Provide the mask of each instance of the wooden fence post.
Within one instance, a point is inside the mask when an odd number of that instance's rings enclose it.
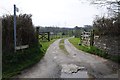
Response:
[[[93,46],[94,44],[94,30],[91,31],[90,42],[90,46]]]

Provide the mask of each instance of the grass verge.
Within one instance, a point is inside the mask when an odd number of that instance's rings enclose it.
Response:
[[[41,46],[41,50],[45,53],[50,45],[51,44],[57,39],[53,39],[50,41],[39,41],[39,43],[40,43],[42,47]]]
[[[24,69],[29,67],[36,63],[42,58],[43,54],[43,53],[40,48],[40,45],[36,44],[27,49],[21,51],[17,51],[16,53],[9,52],[3,53],[2,58],[3,59],[2,62],[2,77],[5,78],[9,78],[19,73]]]
[[[3,53],[2,58],[3,56],[2,60],[3,58],[2,63],[2,78],[5,79],[9,78],[20,73],[21,73],[21,71],[27,68],[32,66],[36,63],[39,62],[44,55],[46,51],[50,44],[54,42],[56,40],[51,40],[53,41],[45,42],[40,42],[40,44],[36,44],[27,49],[26,49],[22,51],[17,51],[16,53],[8,52]]]
[[[99,49],[94,46],[89,47],[87,46],[79,45],[77,44],[81,41],[80,40],[79,38],[73,38],[69,39],[70,44],[71,43],[78,49],[92,54],[97,55],[104,58],[109,59],[118,63],[120,63],[120,56],[117,56],[109,55],[105,52]]]
[[[59,48],[64,51],[64,53],[68,55],[68,53],[65,47],[64,43],[64,39],[61,39],[59,44]]]

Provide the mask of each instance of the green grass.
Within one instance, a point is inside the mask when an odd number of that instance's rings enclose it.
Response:
[[[58,39],[62,36],[58,35],[52,35],[50,36],[51,40],[56,39]]]
[[[41,48],[44,53],[45,53],[50,45],[51,44],[57,39],[54,39],[50,41],[39,41],[39,43],[40,43],[42,47]]]
[[[3,58],[2,63],[2,77],[5,78],[9,78],[17,74],[18,74],[23,70],[34,65],[35,63],[39,62],[44,55],[46,51],[50,44],[54,42],[56,40],[50,40],[52,41],[47,42],[49,41],[45,42],[40,42],[41,44],[36,44],[27,49],[26,49],[22,51],[18,51],[15,53],[9,52],[3,53],[2,58],[3,56],[2,60]],[[42,48],[41,46],[42,45]]]
[[[65,47],[64,43],[64,39],[61,39],[59,44],[59,48],[63,51],[64,51],[64,53],[68,55],[68,53]]]
[[[71,43],[78,49],[92,54],[97,55],[104,58],[109,59],[118,63],[120,63],[120,56],[117,56],[109,55],[105,52],[99,49],[94,46],[89,47],[87,46],[79,45],[77,44],[81,41],[80,40],[79,38],[73,38],[69,39],[70,44]]]
[[[15,53],[9,52],[3,53],[2,58],[3,56],[2,60],[3,58],[2,63],[2,77],[5,78],[9,78],[19,73],[24,69],[29,67],[36,63],[42,58],[43,54],[43,52],[41,50],[39,45],[33,45],[33,46],[29,48],[22,51],[18,51]]]
[[[85,46],[80,45],[82,46],[78,45],[80,41],[80,39],[78,38],[72,38],[68,40],[71,42],[69,43],[71,43],[77,48],[80,50],[87,52],[89,52],[89,47]]]

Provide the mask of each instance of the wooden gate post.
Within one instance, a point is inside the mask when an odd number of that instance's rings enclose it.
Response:
[[[39,40],[39,27],[36,27],[36,33],[37,43]]]
[[[48,41],[50,41],[50,32],[48,32]]]
[[[94,44],[94,30],[91,31],[90,42],[90,46],[93,46]]]
[[[83,34],[80,34],[80,37],[79,40],[80,38],[79,45],[82,45],[82,36],[81,35]]]

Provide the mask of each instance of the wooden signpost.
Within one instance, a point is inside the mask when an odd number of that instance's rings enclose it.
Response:
[[[0,79],[2,79],[2,19],[0,17],[0,66],[1,64],[0,71]]]

